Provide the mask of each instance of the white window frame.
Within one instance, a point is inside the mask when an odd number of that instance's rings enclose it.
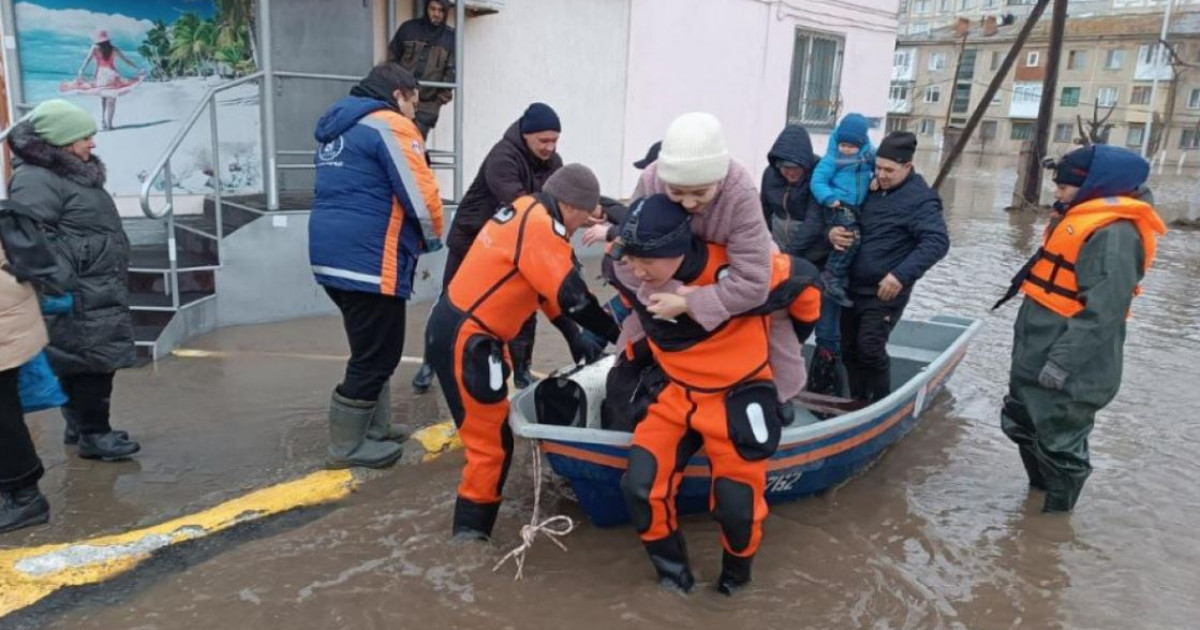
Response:
[[[908,101],[910,97],[910,86],[904,83],[895,83],[890,86],[889,95],[889,100],[900,101]]]
[[[1111,107],[1117,105],[1119,102],[1119,88],[1115,87],[1102,87],[1097,90],[1096,101],[1097,104],[1102,107]],[[1107,94],[1112,96],[1110,98],[1106,98]]]
[[[1126,141],[1126,146],[1139,147],[1143,145],[1146,130],[1144,124],[1140,125],[1131,124],[1127,130]]]
[[[960,11],[965,12],[970,11],[974,9],[974,0],[960,0]]]
[[[1039,83],[1029,82],[1027,83],[1016,83],[1013,88],[1012,99],[1012,103],[1040,103],[1043,89],[1043,84]]]
[[[1068,50],[1068,57],[1067,70],[1085,70],[1088,62],[1088,51],[1080,49]],[[1082,57],[1082,63],[1072,63],[1073,60],[1077,62]]]
[[[930,54],[927,65],[928,71],[943,71],[946,67],[946,54],[942,52],[935,52]]]
[[[832,130],[835,125],[840,102],[845,48],[845,37],[801,28],[797,28],[793,36],[793,57],[787,106],[789,124],[801,124],[810,129]],[[817,57],[813,53],[816,42],[835,44],[833,66],[818,73],[829,76],[829,85],[814,87],[812,78],[813,66]],[[802,59],[804,64],[802,74],[797,76],[796,59]],[[829,97],[823,99],[809,91],[827,90]],[[807,38],[802,56],[797,49],[802,37]]]
[[[940,103],[941,89],[941,85],[932,85],[926,87],[923,97],[923,102],[928,103]],[[936,95],[936,98],[931,98],[931,95]]]
[[[1073,140],[1075,131],[1074,126],[1070,123],[1056,123],[1053,134],[1053,141],[1059,143],[1069,143]],[[1067,129],[1066,138],[1063,140],[1059,132],[1064,129]]]
[[[1185,129],[1181,130],[1181,134],[1179,148],[1183,150],[1193,150],[1200,149],[1200,129]],[[1190,138],[1191,142],[1187,142]]]
[[[913,12],[917,14],[925,14],[929,12],[931,0],[913,0]]]
[[[1142,86],[1136,85],[1131,87],[1130,98],[1130,104],[1146,106],[1150,105],[1150,101],[1152,94],[1152,90],[1150,86]],[[1139,95],[1143,95],[1145,97],[1141,100],[1137,99]]]
[[[1010,129],[1010,140],[1022,142],[1033,138],[1034,132],[1034,123],[1023,121],[1012,121]],[[1015,137],[1014,138],[1017,127],[1028,129],[1028,137],[1019,138]]]
[[[924,118],[920,120],[918,127],[919,135],[932,136],[935,130],[935,123],[933,119],[929,118]]]
[[[914,51],[910,49],[896,51],[894,54],[893,63],[893,68],[911,68],[913,63]]]
[[[1187,108],[1193,110],[1200,109],[1200,88],[1195,88],[1190,91],[1187,104]]]
[[[939,0],[939,12],[948,12],[952,10],[952,4],[953,0]]]
[[[1040,64],[1040,51],[1031,51],[1026,54],[1025,63],[1026,67],[1038,67]]]

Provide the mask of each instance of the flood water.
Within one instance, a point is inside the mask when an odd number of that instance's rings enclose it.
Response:
[[[1040,496],[1030,496],[1016,451],[999,430],[998,408],[1006,383],[1015,305],[989,313],[1012,273],[1035,248],[1043,218],[1005,212],[1015,177],[1007,165],[969,155],[944,191],[952,252],[918,287],[908,315],[961,314],[985,322],[962,365],[914,431],[863,475],[823,495],[771,509],[752,587],[730,600],[710,591],[721,561],[717,527],[705,516],[682,522],[701,587],[686,598],[656,588],[648,561],[630,528],[602,530],[585,523],[566,538],[567,553],[542,540],[529,555],[524,581],[513,582],[511,565],[494,574],[492,565],[519,541],[519,529],[531,510],[533,483],[528,449],[521,448],[508,483],[506,504],[492,546],[455,546],[446,540],[462,454],[388,472],[336,507],[292,516],[169,553],[114,583],[66,594],[0,622],[23,628],[535,628],[779,628],[970,629],[982,628],[1175,629],[1200,627],[1200,490],[1200,424],[1194,419],[1200,404],[1200,290],[1200,233],[1175,230],[1160,242],[1157,261],[1132,312],[1122,393],[1098,418],[1091,442],[1094,472],[1073,516],[1042,516]],[[148,430],[143,461],[94,499],[81,498],[47,530],[0,538],[2,545],[23,545],[130,527],[320,465],[324,404],[341,367],[335,360],[232,353],[228,359],[167,360],[151,374],[123,374],[117,388],[131,428]],[[227,350],[333,354],[345,351],[337,320],[323,319],[221,331],[189,345]],[[121,471],[65,458],[53,440],[60,425],[47,422],[38,442],[59,458],[45,485],[57,510],[72,467],[85,486],[103,471]],[[1164,213],[1178,216],[1196,194],[1196,175],[1155,180]],[[550,327],[542,325],[538,364],[552,368],[563,350]],[[175,418],[170,406],[190,407],[207,395],[207,409],[156,431],[154,414]],[[436,392],[398,406],[431,421]],[[549,511],[583,517],[551,484]],[[153,399],[154,413],[142,412],[130,397],[140,392]],[[395,385],[408,382],[414,366],[405,365]],[[240,446],[231,453],[219,445],[230,438]],[[211,461],[202,450],[224,451]]]

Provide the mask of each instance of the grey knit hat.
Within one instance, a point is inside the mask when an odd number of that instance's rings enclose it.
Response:
[[[553,174],[546,182],[543,187],[543,192],[549,195],[559,202],[590,212],[598,206],[600,198],[600,186],[597,178],[591,169],[579,163],[573,163],[564,166]]]

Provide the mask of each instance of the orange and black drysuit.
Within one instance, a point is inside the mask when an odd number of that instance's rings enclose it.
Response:
[[[512,363],[503,349],[539,307],[566,336],[574,354],[580,332],[574,321],[612,343],[620,333],[614,321],[603,311],[580,274],[557,203],[548,194],[522,197],[499,210],[483,227],[456,274],[433,309],[426,334],[427,356],[436,373],[465,447],[467,461],[458,493],[453,531],[490,536],[512,454],[513,438],[507,420],[509,407],[507,385]]]
[[[711,467],[712,483],[710,508],[721,529],[724,552],[719,588],[726,593],[749,581],[751,561],[761,541],[761,525],[768,512],[764,494],[767,461],[779,443],[781,427],[791,419],[778,402],[768,359],[769,313],[786,308],[810,332],[820,313],[820,292],[813,284],[818,272],[811,262],[781,254],[774,257],[772,287],[767,303],[752,312],[732,318],[710,332],[684,314],[673,322],[656,319],[637,296],[638,289],[615,283],[628,304],[638,312],[648,338],[625,349],[623,359],[634,365],[655,359],[669,379],[634,431],[628,469],[620,483],[633,521],[661,578],[687,591],[695,583],[687,563],[686,548],[676,520],[675,496],[689,458],[703,446]],[[724,247],[695,242],[676,276],[686,287],[715,284],[728,263]]]

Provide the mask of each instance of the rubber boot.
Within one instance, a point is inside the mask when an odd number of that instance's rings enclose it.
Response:
[[[376,404],[375,402],[354,400],[343,397],[335,390],[332,396],[329,418],[330,443],[327,449],[326,466],[332,469],[341,469],[357,466],[372,468],[383,468],[393,464],[401,457],[402,449],[400,445],[392,442],[379,442],[367,439],[367,433]]]
[[[45,497],[39,490],[38,485],[34,484],[12,492],[0,492],[0,533],[7,532],[47,523],[49,519],[50,507]]]
[[[726,596],[730,596],[750,582],[753,557],[738,557],[726,551],[723,553],[722,570],[716,586],[717,590]]]
[[[499,510],[500,506],[499,502],[493,504],[477,503],[459,496],[456,501],[452,530],[453,541],[462,542],[478,541],[485,542],[490,539]]]
[[[817,394],[833,396],[837,395],[840,389],[838,366],[839,358],[837,354],[828,348],[818,348],[814,354],[808,376],[806,389],[811,392]]]
[[[80,434],[78,428],[78,424],[73,412],[66,407],[62,407],[61,412],[65,422],[63,445],[74,445],[78,444]],[[111,432],[128,441],[129,436],[128,431],[118,430],[114,430]]]
[[[824,271],[821,276],[824,286],[824,297],[842,306],[848,308],[853,306],[853,302],[847,295],[844,278],[841,279],[837,278],[827,271]]]
[[[1019,447],[1019,452],[1026,472],[1028,477],[1030,487],[1036,490],[1043,491],[1047,490],[1046,482],[1039,463],[1031,448],[1025,447]]]
[[[372,413],[367,434],[368,440],[381,441],[404,442],[412,433],[411,428],[401,424],[393,424],[391,420],[391,407],[390,384],[385,382]]]
[[[433,368],[427,363],[423,363],[418,372],[414,377],[411,384],[415,393],[420,394],[426,393],[430,388],[434,379],[435,374]]]
[[[643,542],[657,573],[660,586],[676,589],[684,593],[689,593],[694,586],[695,580],[688,564],[686,545],[681,533],[677,531],[666,537],[652,542]]]
[[[134,454],[140,451],[140,444],[121,435],[124,432],[110,431],[105,433],[87,434],[81,434],[78,443],[78,456],[84,459],[97,459],[107,462],[112,462],[127,459]]]

